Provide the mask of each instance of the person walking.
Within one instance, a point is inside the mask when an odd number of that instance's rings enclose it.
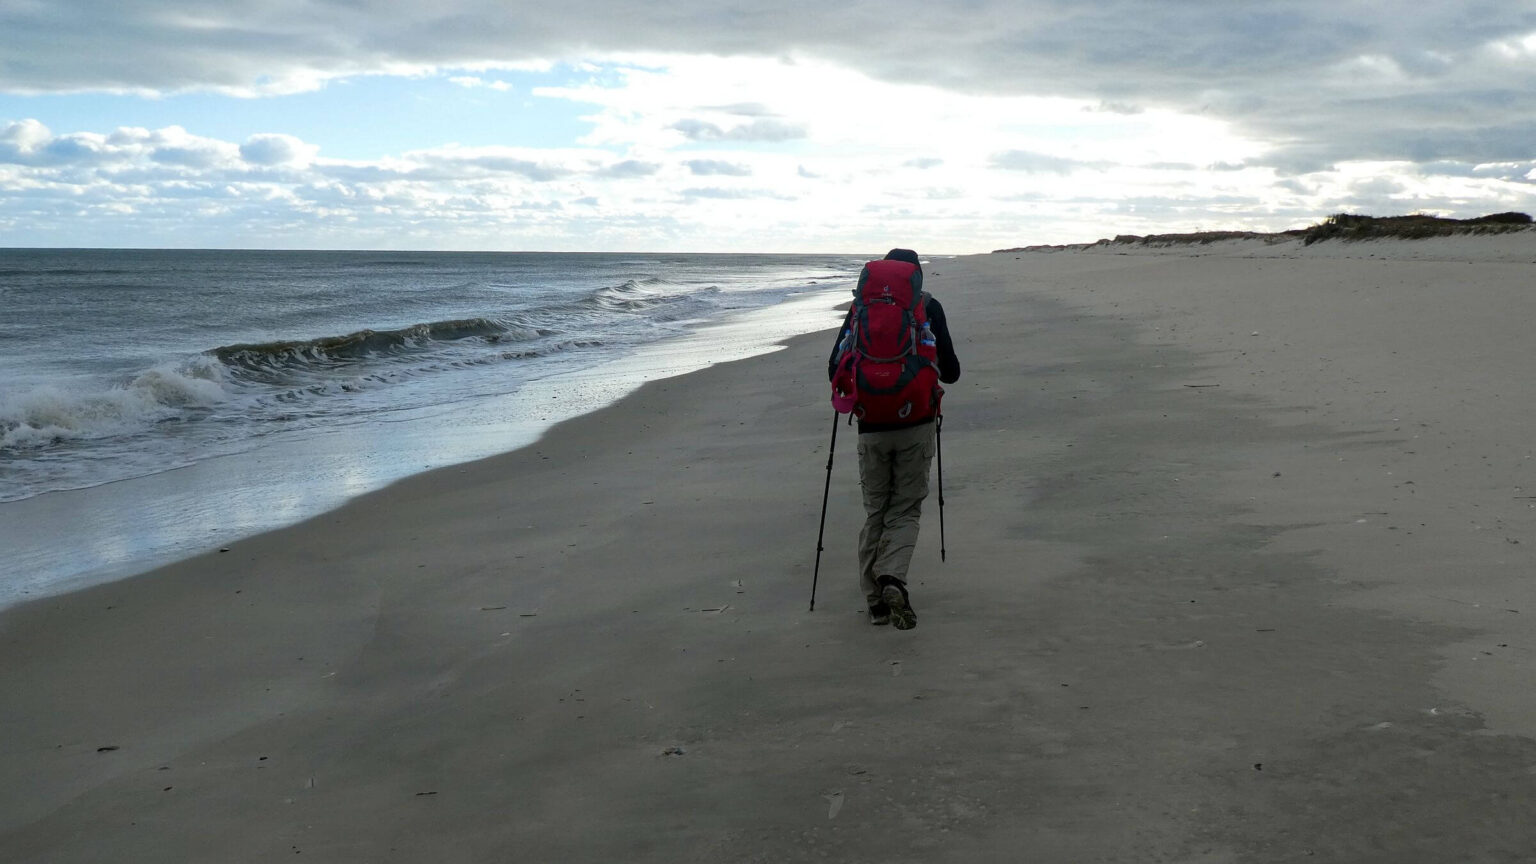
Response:
[[[917,625],[907,584],[909,564],[917,542],[922,504],[928,493],[930,464],[936,451],[935,429],[943,383],[955,383],[962,373],[941,303],[923,291],[921,263],[914,250],[898,248],[865,267],[851,307],[829,359],[828,372],[840,410],[850,410],[858,420],[858,468],[866,519],[858,537],[859,582],[866,599],[870,623],[905,630]]]

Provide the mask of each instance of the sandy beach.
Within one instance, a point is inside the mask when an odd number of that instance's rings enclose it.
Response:
[[[927,285],[944,303],[965,374],[949,391],[942,435],[947,561],[940,563],[937,502],[930,498],[912,578],[919,628],[906,633],[867,624],[853,568],[859,509],[851,428],[839,430],[816,611],[807,612],[831,420],[823,371],[830,333],[790,339],[784,350],[648,384],[611,407],[561,423],[532,447],[406,479],[312,520],[132,578],[0,613],[0,862],[336,861],[551,862],[1479,862],[1532,860],[1536,795],[1536,492],[1530,363],[1536,231],[1503,236],[1302,246],[1297,242],[1000,254],[931,261]]]

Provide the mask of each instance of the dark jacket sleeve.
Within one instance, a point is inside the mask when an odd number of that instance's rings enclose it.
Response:
[[[930,296],[927,301],[926,312],[930,325],[935,337],[940,381],[947,384],[956,382],[961,376],[961,365],[955,352],[952,339],[948,329],[944,310],[938,300]]]
[[[838,361],[838,350],[844,335],[848,330],[852,312],[851,307],[842,324],[836,332],[831,352],[828,362],[828,378],[829,382],[835,377]]]

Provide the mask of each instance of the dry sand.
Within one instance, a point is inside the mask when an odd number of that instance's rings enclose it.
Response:
[[[852,564],[858,506],[849,429],[840,434],[816,612],[806,612],[830,420],[822,372],[829,335],[794,339],[785,351],[648,385],[613,407],[560,425],[533,448],[412,478],[320,518],[137,578],[17,608],[0,620],[0,861],[464,861],[1446,862],[1531,860],[1536,853],[1536,688],[1530,686],[1536,619],[1531,337],[1536,317],[1536,233],[1502,238],[1322,246],[1237,244],[1169,250],[1007,254],[932,262],[928,285],[945,303],[966,373],[948,399],[943,451],[949,562],[940,564],[932,498],[914,571],[918,629],[904,633],[865,624]]]

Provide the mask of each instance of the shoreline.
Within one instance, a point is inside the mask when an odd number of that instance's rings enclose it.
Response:
[[[465,464],[533,445],[560,422],[610,404],[647,381],[684,374],[722,359],[775,351],[786,334],[800,332],[821,304],[830,309],[836,298],[826,289],[793,295],[772,306],[732,313],[699,325],[686,333],[640,346],[625,356],[528,382],[513,393],[413,411],[418,417],[387,421],[384,428],[336,428],[122,480],[0,503],[0,545],[10,550],[6,564],[0,566],[0,609],[143,573],[266,531],[279,530],[322,515],[356,497],[419,473]],[[495,406],[519,402],[537,405],[537,417],[494,419],[508,410]],[[440,418],[446,413],[458,418],[451,427]]]
[[[1013,860],[1517,860],[1535,841],[1536,704],[1522,684],[1536,632],[1528,578],[1536,532],[1526,414],[1536,386],[1523,375],[1529,268],[1409,260],[1045,254],[954,259],[932,263],[927,282],[948,312],[965,374],[946,400],[947,563],[941,563],[931,511],[912,567],[916,631],[868,627],[854,576],[854,536],[862,519],[850,442],[839,435],[816,610],[806,610],[828,439],[822,334],[795,336],[783,350],[646,384],[612,405],[565,422],[531,448],[408,478],[312,520],[144,575],[0,612],[0,712],[12,731],[0,745],[0,857],[48,861],[259,860],[300,852],[336,861]]]

